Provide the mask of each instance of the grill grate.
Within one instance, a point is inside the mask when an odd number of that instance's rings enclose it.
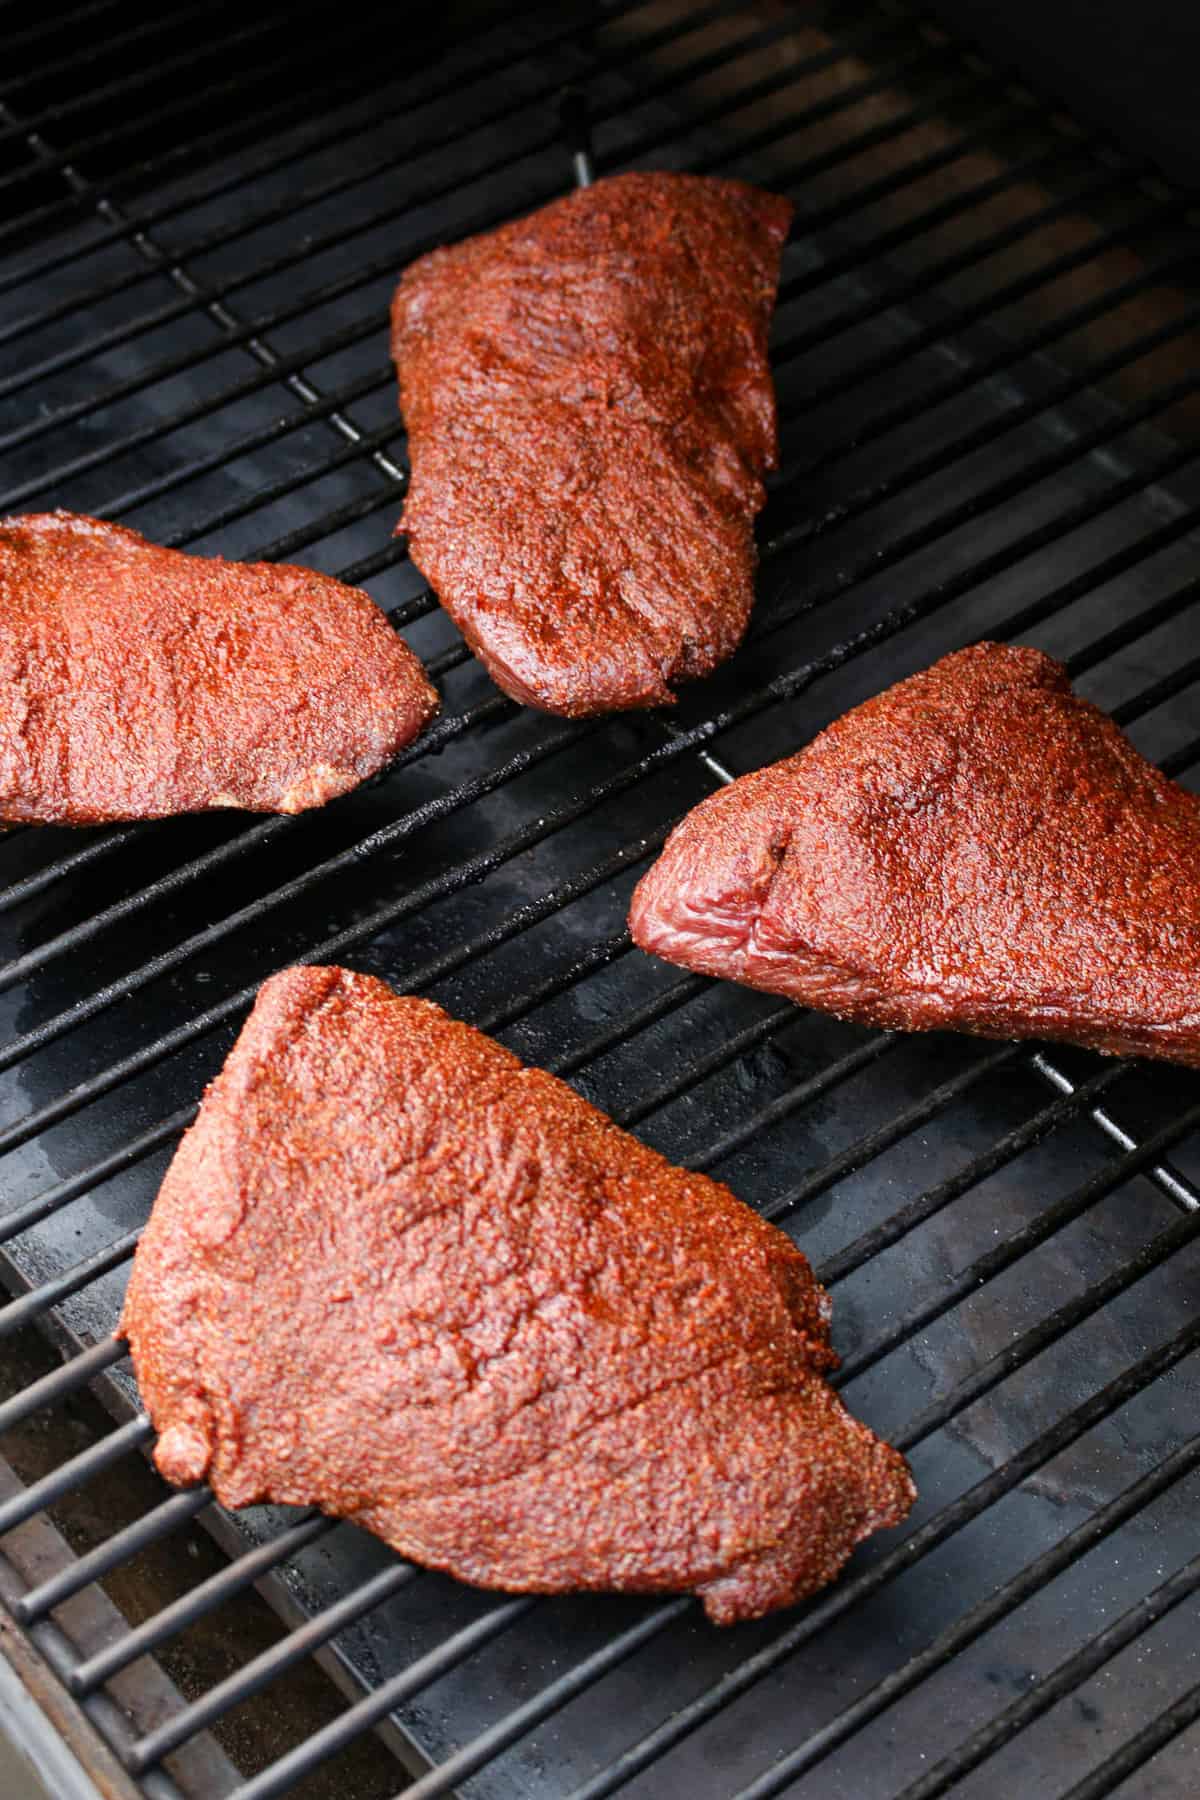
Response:
[[[100,511],[179,547],[305,560],[369,587],[438,676],[445,714],[383,779],[317,814],[243,824],[217,817],[92,832],[10,831],[0,865],[1,1336],[24,1346],[37,1326],[68,1358],[0,1401],[0,1449],[38,1423],[52,1453],[23,1477],[0,1462],[0,1598],[58,1684],[57,1721],[82,1731],[105,1780],[157,1799],[397,1792],[494,1800],[674,1794],[909,1800],[943,1794],[1190,1795],[1196,1791],[1197,1394],[1200,1105],[1186,1073],[1025,1047],[873,1033],[648,963],[623,929],[629,890],[675,819],[719,781],[795,748],[849,704],[980,634],[1041,643],[1178,778],[1194,779],[1200,748],[1194,729],[1200,239],[1186,198],[904,9],[849,1],[793,13],[766,0],[627,0],[507,9],[459,3],[384,59],[363,15],[336,42],[295,10],[250,21],[191,4],[148,24],[128,0],[96,0],[53,22],[8,3],[10,61],[0,111],[0,504]],[[835,1332],[854,1406],[911,1454],[922,1497],[905,1531],[865,1547],[841,1582],[799,1612],[719,1635],[684,1601],[509,1599],[412,1569],[349,1527],[281,1508],[224,1516],[206,1492],[156,1495],[112,1529],[85,1530],[89,1496],[136,1465],[151,1438],[114,1325],[131,1255],[162,1170],[268,968],[333,956],[434,997],[564,1077],[676,1159],[714,1171],[799,1238],[836,1294]],[[569,182],[578,120],[563,140],[559,94],[586,95],[596,173],[640,164],[746,175],[798,200],[774,343],[784,458],[763,522],[760,604],[744,651],[673,713],[569,725],[523,712],[494,691],[390,536],[406,477],[383,332],[396,269],[425,249],[548,200]],[[261,1587],[285,1630],[180,1692],[162,1671]],[[313,1654],[336,1676],[348,1703],[263,1744],[236,1732],[258,1694],[278,1708]],[[138,1568],[160,1551],[178,1564],[171,1596],[131,1604]],[[183,1547],[200,1521],[230,1558],[190,1576]],[[347,1752],[374,1727],[388,1746],[344,1778]],[[66,1430],[89,1387],[112,1419]],[[205,53],[184,63],[176,45],[200,25]]]

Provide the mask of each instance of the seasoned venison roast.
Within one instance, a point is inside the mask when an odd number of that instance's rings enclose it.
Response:
[[[416,660],[365,594],[308,569],[192,556],[153,545],[135,531],[83,516],[59,512],[0,521],[0,819],[77,824],[147,818],[224,806],[291,813],[322,804],[379,770],[418,733],[437,709],[437,697]]]
[[[634,894],[629,924],[640,947],[696,971],[739,981],[848,1018],[902,1030],[953,1028],[992,1037],[1046,1037],[1116,1054],[1149,1055],[1200,1066],[1200,801],[1146,762],[1107,715],[1072,693],[1064,667],[1034,649],[983,643],[954,654],[844,715],[796,756],[742,778],[703,802],[679,825]]]
[[[407,1556],[479,1584],[515,1590],[694,1590],[722,1624],[788,1604],[829,1580],[863,1536],[904,1517],[914,1493],[903,1459],[850,1416],[823,1377],[832,1366],[828,1298],[791,1242],[708,1177],[683,1172],[623,1132],[566,1086],[424,1000],[399,997],[378,980],[334,968],[298,967],[272,977],[169,1170],[137,1253],[123,1318],[144,1399],[158,1432],[157,1467],[173,1482],[209,1481],[222,1503],[310,1503],[371,1529]]]
[[[665,173],[632,173],[604,180],[489,234],[431,252],[406,272],[394,298],[392,339],[413,474],[401,526],[417,564],[499,685],[520,702],[577,716],[668,703],[673,683],[706,674],[733,652],[744,633],[753,599],[753,518],[764,500],[760,476],[776,464],[775,407],[765,344],[792,205],[740,182]]]

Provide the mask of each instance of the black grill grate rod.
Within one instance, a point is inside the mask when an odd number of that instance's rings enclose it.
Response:
[[[368,71],[350,66],[340,81],[333,76],[323,86],[321,116],[314,121],[308,93],[254,112],[255,142],[261,142],[276,124],[289,131],[289,142],[282,145],[272,139],[264,157],[240,157],[237,170],[206,186],[200,195],[175,196],[140,208],[128,225],[108,226],[83,244],[52,252],[0,280],[0,297],[127,240],[132,232],[160,225],[278,173],[310,155],[336,148],[373,127],[377,115],[391,103],[412,113],[460,92],[462,87],[509,70],[527,52],[508,46],[442,81],[422,80],[420,92],[405,91],[404,80],[388,73],[378,58]],[[168,169],[182,162],[193,168],[199,155],[211,162],[213,152],[246,131],[245,123],[212,133],[201,142],[177,147],[161,157],[105,180],[110,197],[123,193],[133,177],[164,179]],[[373,114],[365,125],[356,106],[354,118],[331,126],[323,123],[339,102],[351,97],[360,103],[370,96]],[[49,226],[59,214],[79,211],[80,197],[72,196],[25,218],[26,228],[35,220]],[[554,10],[554,0],[532,0],[523,10],[527,17]],[[528,47],[534,56],[560,41],[556,32],[546,40]],[[623,13],[621,8],[606,13],[598,9],[597,29]],[[474,41],[482,47],[495,34],[494,30],[478,34]],[[302,118],[292,118],[299,98]]]
[[[38,1513],[47,1510],[65,1495],[81,1487],[90,1478],[145,1444],[153,1434],[149,1419],[143,1413],[118,1427],[89,1447],[0,1504],[0,1537]]]
[[[102,1579],[117,1567],[188,1523],[213,1502],[207,1487],[171,1494],[154,1508],[101,1544],[74,1559],[58,1573],[14,1601],[12,1611],[19,1622],[28,1626],[90,1584]]]
[[[72,1669],[67,1680],[72,1692],[82,1699],[141,1656],[145,1656],[208,1613],[231,1600],[280,1564],[336,1529],[337,1521],[313,1514],[263,1544],[237,1557],[182,1597],[122,1634],[118,1639]],[[41,1617],[50,1608],[44,1602],[45,1584],[24,1596],[32,1616]]]
[[[816,1731],[738,1793],[735,1800],[768,1800],[822,1761],[853,1734],[907,1694],[1066,1571],[1122,1524],[1195,1469],[1200,1460],[1200,1442],[1195,1441],[1174,1453],[955,1622],[922,1651]],[[1062,1664],[991,1724],[993,1749],[1010,1740],[1027,1723],[1061,1699],[1172,1608],[1200,1588],[1200,1557],[1195,1558],[1082,1650]],[[930,1772],[908,1787],[902,1800],[927,1800],[948,1790]],[[965,1772],[956,1754],[950,1786]]]
[[[943,1761],[905,1788],[897,1800],[934,1800],[1063,1699],[1200,1588],[1200,1558],[1196,1556],[1073,1655],[1065,1659]],[[1080,1794],[1103,1794],[1144,1758],[1139,1754],[1126,1763],[1134,1745],[1162,1747],[1154,1722],[1102,1766],[1070,1789],[1064,1800]],[[756,1784],[737,1799],[755,1800],[778,1791],[775,1787]],[[1180,1463],[1180,1474],[1188,1473],[1194,1465],[1187,1446],[1169,1460]],[[1174,1717],[1174,1708],[1162,1718]],[[1187,1723],[1186,1712],[1179,1716]]]
[[[1050,1205],[1009,1238],[985,1252],[945,1282],[936,1297],[914,1307],[870,1343],[862,1346],[843,1361],[837,1385],[849,1384],[949,1311],[960,1301],[1023,1258],[1133,1176],[1143,1174],[1162,1151],[1172,1148],[1200,1127],[1200,1103],[1188,1109],[1106,1165],[1069,1194]]]
[[[439,152],[485,128],[552,98],[560,83],[550,79],[536,91],[474,115],[469,126],[456,125],[438,134],[424,133],[415,144],[364,168],[359,166],[304,188],[288,199],[290,216]],[[134,267],[62,299],[49,308],[34,309],[0,329],[0,348],[90,306],[142,286],[153,278],[154,269]],[[278,222],[278,206],[271,204],[169,249],[173,262],[191,262]],[[459,72],[452,81],[437,84],[408,103],[406,117],[468,87],[497,71],[486,65],[478,72]],[[343,125],[321,148],[338,145],[369,133],[377,123],[375,115]],[[718,0],[689,19],[686,30],[692,32],[733,10],[740,0]],[[578,24],[561,26],[536,47],[539,55],[562,44],[579,41]],[[138,213],[123,220],[122,235],[135,236],[152,230],[158,219]],[[644,8],[648,0],[624,0],[604,19],[606,24]],[[654,48],[657,41],[677,35],[674,27],[648,35],[638,43],[640,53]],[[509,51],[498,61],[501,73],[520,58],[522,53]],[[100,348],[103,340],[91,340],[83,349],[83,357]],[[190,205],[208,204],[212,196],[208,192]],[[594,59],[593,74],[606,66],[603,58]],[[303,153],[311,156],[314,147],[308,143]],[[409,204],[421,204],[418,195]]]
[[[154,13],[128,29],[103,37],[101,48],[106,58],[144,43],[148,38],[167,33],[174,34],[192,21],[211,17],[211,8],[202,0],[192,0],[172,12]],[[56,84],[63,75],[96,64],[98,45],[86,38],[83,48],[53,60],[36,59],[30,71],[0,80],[0,97],[8,99],[18,96],[33,78],[42,89]],[[23,43],[46,36],[45,27],[14,36],[5,33],[4,47],[6,59],[13,59],[15,52]],[[74,21],[69,18],[54,18],[52,25],[53,35],[60,36]],[[93,88],[79,105],[90,105],[106,91]],[[80,8],[82,15],[107,8],[109,0],[99,0],[99,7]],[[45,120],[49,114],[40,114],[38,119]]]
[[[367,375],[345,384],[311,406],[309,412],[277,420],[236,440],[232,445],[122,493],[106,505],[106,517],[116,517],[178,488],[242,455],[264,447],[302,428],[309,420],[389,386],[393,379],[390,372]],[[840,214],[878,198],[884,189],[914,179],[931,167],[967,154],[978,140],[975,133],[911,166],[850,198]],[[853,157],[878,138],[883,127],[872,130],[811,161],[794,177],[798,181],[811,176],[816,170]],[[249,502],[240,509],[231,508],[201,525],[171,534],[163,542],[179,548],[253,509]],[[4,503],[10,506],[60,479],[57,471],[10,492]],[[936,108],[914,109],[888,125],[909,129],[919,116]],[[1150,215],[1127,228],[1119,228],[1110,235],[1118,242],[1149,223]],[[174,420],[154,428],[159,437],[177,428]],[[1167,215],[1177,210],[1169,205],[1156,209]],[[290,477],[295,485],[316,477]],[[288,491],[282,481],[271,492]],[[1084,256],[1100,253],[1089,247]]]
[[[235,292],[273,276],[301,268],[323,253],[474,183],[493,180],[501,169],[556,147],[560,136],[554,125],[535,140],[497,158],[494,149],[486,153],[471,174],[437,178],[406,197],[360,219],[350,219],[318,236],[309,236],[252,269],[211,284],[186,276],[189,286],[183,297],[122,320],[120,324],[41,360],[0,381],[0,397],[7,397],[112,349],[126,347],[141,337],[191,313],[197,304],[210,311],[219,304],[228,315],[228,300]],[[461,139],[469,138],[496,121],[487,113],[447,133],[444,139],[385,159],[329,183],[327,195],[297,196],[292,211],[397,170]],[[209,247],[202,243],[159,251],[150,267],[138,273],[142,279],[166,272],[174,276]],[[702,56],[664,81],[665,88],[687,84],[721,63],[723,55]],[[559,84],[551,81],[542,95],[504,103],[496,118],[548,106]],[[275,207],[223,236],[232,240],[277,219]],[[658,41],[679,39],[696,29],[694,20],[686,19],[654,35]],[[754,32],[727,53],[732,57],[762,48],[764,33]],[[144,251],[149,227],[139,227],[133,234],[134,247]],[[245,330],[244,321],[227,316],[224,327]],[[766,41],[772,41],[786,29],[786,24],[770,28]],[[88,304],[93,296],[81,295],[70,307]],[[825,53],[829,59],[840,60],[846,53],[839,50]],[[592,73],[600,73],[604,65],[594,58]],[[798,79],[806,71],[799,67],[790,79]],[[35,314],[30,322],[36,327],[42,320]],[[613,59],[615,67],[631,57]]]
[[[264,1800],[287,1791],[294,1781],[385,1717],[398,1706],[506,1630],[535,1603],[524,1597],[502,1602],[409,1666],[234,1792],[230,1800]],[[153,1766],[217,1714],[208,1709],[216,1689],[132,1745],[128,1763],[137,1774]],[[293,1660],[292,1643],[309,1629],[305,1627],[255,1660],[263,1666],[255,1671],[256,1687],[246,1690],[244,1681],[251,1664],[221,1684],[242,1699],[272,1679]],[[314,1626],[328,1619],[336,1606],[312,1621]]]
[[[1036,531],[923,598],[896,609],[822,656],[769,682],[733,706],[684,732],[677,733],[670,742],[592,789],[584,800],[551,815],[538,828],[544,835],[572,821],[578,806],[587,811],[688,749],[706,745],[715,735],[793,696],[818,678],[950,602],[959,592],[974,586],[990,563],[989,573],[1015,561],[1086,519],[1097,516],[1133,493],[1139,493],[1162,478],[1163,470],[1185,465],[1195,452],[1185,449],[1171,453],[1150,469],[1120,481],[1099,497],[1093,497]],[[238,996],[194,1021],[159,1040],[157,1050],[143,1051],[0,1132],[0,1150],[9,1148],[126,1078],[169,1052],[161,1046],[177,1047],[232,1015],[243,1002]],[[338,952],[364,939],[414,905],[412,895],[397,904],[393,903],[346,931],[334,935],[308,953],[310,960]],[[1120,557],[1107,559],[1057,590],[1056,594],[1021,610],[1017,617],[1042,616],[1110,576]],[[1150,536],[1180,535],[1195,522],[1192,513],[1184,513]],[[461,874],[425,886],[421,905],[450,890]],[[40,1041],[69,1017],[66,1012],[38,1029]],[[525,833],[505,847],[506,857],[528,846]],[[842,576],[832,591],[842,592],[851,579]],[[487,868],[496,867],[494,850],[483,860]],[[1141,541],[1135,560],[1147,553],[1148,540]],[[126,987],[112,997],[134,990],[127,978]],[[790,611],[805,611],[811,599]],[[779,621],[772,618],[767,629],[777,629]],[[248,922],[248,908],[236,916]],[[34,1035],[27,1032],[23,1041],[29,1043]],[[75,1007],[69,1016],[82,1016]]]
[[[891,1579],[907,1571],[1109,1416],[1200,1346],[1200,1323],[1192,1323],[1068,1413],[1005,1463],[904,1538],[895,1548],[809,1606],[800,1620],[629,1749],[624,1755],[572,1792],[567,1800],[600,1800],[625,1784],[858,1604],[883,1589]]]
[[[114,10],[118,0],[88,0],[87,4],[82,5],[69,12],[56,12],[21,32],[5,34],[5,51],[10,55],[40,42],[46,37],[59,37],[67,30],[80,27],[97,15]],[[36,66],[43,67],[39,59]],[[1,93],[7,88],[0,88]]]
[[[1199,1683],[1114,1752],[1103,1765],[1073,1786],[1061,1800],[1102,1800],[1200,1717],[1200,1685]]]
[[[1200,1211],[1200,1197],[1194,1185],[1168,1164],[1157,1164],[1147,1171],[1156,1184],[1181,1209],[1189,1212]],[[1104,1107],[1089,1107],[1089,1116],[1109,1138],[1124,1150],[1135,1149],[1137,1142]],[[1031,1060],[1034,1067],[1060,1094],[1071,1096],[1078,1090],[1068,1076],[1041,1053],[1035,1053]]]
[[[379,256],[305,294],[252,318],[213,343],[164,358],[86,400],[72,402],[41,418],[0,436],[0,450],[13,450],[94,411],[98,406],[114,404],[174,375],[185,373],[253,337],[257,338],[396,272],[395,255]],[[279,359],[274,377],[295,372],[387,326],[387,311],[381,308],[356,325],[331,334],[319,343]],[[558,196],[561,187],[547,184],[518,207],[485,208],[455,231],[454,240],[495,227],[528,211],[530,207]],[[694,119],[680,120],[670,130],[645,133],[621,152],[623,164],[642,153],[650,141],[669,141],[694,129]],[[204,405],[205,413],[271,383],[271,371],[247,382],[238,383]],[[447,240],[444,232],[430,232],[406,249],[408,262]],[[390,207],[355,226],[346,236],[374,228],[406,209]],[[105,457],[119,454],[146,440],[139,432],[106,445]],[[167,428],[176,429],[200,415],[194,407],[177,415]],[[881,91],[894,83],[898,71],[893,69],[874,84]],[[226,290],[219,286],[204,291],[204,301],[220,301]],[[784,121],[776,135],[789,135],[800,127],[800,121]],[[778,86],[787,86],[800,77],[789,69],[778,76]],[[78,457],[67,468],[76,474],[92,464]],[[721,111],[732,111],[741,96],[728,97]],[[13,504],[13,490],[0,500],[4,506]],[[607,168],[616,159],[601,157],[597,161]],[[679,72],[681,86],[687,70]]]
[[[132,1745],[126,1759],[130,1767],[139,1774],[160,1761],[184,1741],[257,1692],[337,1634],[385,1602],[422,1572],[398,1559],[367,1581],[248,1662],[201,1697]]]
[[[146,85],[146,71],[138,65],[132,71],[65,101],[54,103],[18,123],[0,125],[0,147],[31,133],[41,134],[47,129],[54,130],[73,114],[104,102],[118,102],[125,94],[142,92]],[[280,27],[288,22],[287,10],[270,12],[248,24],[243,24],[215,43],[205,37],[198,46],[163,60],[156,69],[156,76],[169,78],[184,71],[190,74],[196,64],[217,56],[236,63],[236,53],[262,37],[279,34]],[[27,171],[20,171],[0,179],[0,193],[25,179]],[[69,149],[55,155],[53,167],[62,169],[74,163],[74,152]],[[182,19],[192,12],[204,12],[205,7],[183,8]]]
[[[79,141],[64,150],[49,152],[43,166],[48,171],[66,174],[80,159],[144,131],[149,126],[175,118],[182,112],[191,112],[210,107],[214,101],[248,90],[261,75],[261,70],[251,66],[229,76],[189,89],[186,100],[177,99]],[[244,26],[224,40],[219,52],[227,56],[274,31],[282,14]],[[26,167],[0,177],[0,205],[4,197],[27,182],[33,169]],[[0,245],[35,222],[32,215],[19,215],[0,231]],[[25,123],[0,129],[0,137],[38,132],[37,118]],[[200,59],[194,51],[172,61],[177,66],[192,69]],[[284,64],[293,59],[284,54],[278,61]]]

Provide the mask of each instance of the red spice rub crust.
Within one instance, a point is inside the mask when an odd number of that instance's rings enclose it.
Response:
[[[669,703],[671,684],[706,674],[734,652],[745,630],[753,600],[753,518],[763,503],[762,473],[776,463],[775,404],[765,346],[792,204],[740,182],[666,173],[633,173],[607,179],[489,234],[431,253],[407,270],[394,297],[392,338],[413,473],[401,525],[414,559],[500,687],[525,704],[571,716]]]
[[[83,825],[224,807],[292,813],[321,804],[378,771],[428,723],[439,703],[418,662],[364,593],[308,569],[193,556],[155,546],[135,531],[81,515],[59,512],[0,520],[0,819]]]
[[[168,1480],[209,1481],[224,1504],[309,1503],[368,1527],[407,1556],[481,1585],[541,1593],[577,1589],[696,1591],[717,1623],[746,1619],[797,1600],[833,1577],[860,1538],[905,1516],[914,1491],[903,1459],[850,1416],[822,1376],[831,1366],[827,1296],[792,1243],[709,1178],[682,1171],[626,1134],[567,1087],[434,1006],[342,969],[302,967],[272,977],[168,1172],[139,1248],[122,1321],[158,1440],[155,1461]]]
[[[1200,801],[1146,762],[1107,715],[1072,693],[1065,668],[1035,649],[985,643],[957,652],[843,716],[796,756],[743,778],[693,809],[635,891],[629,923],[639,946],[687,968],[740,981],[852,1019],[903,1030],[953,1028],[986,1036],[1057,1038],[1108,1053],[1153,1056],[1200,1066]]]

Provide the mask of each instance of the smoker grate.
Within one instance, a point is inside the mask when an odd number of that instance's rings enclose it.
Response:
[[[304,560],[368,586],[438,676],[444,716],[380,781],[316,814],[246,823],[217,816],[85,833],[12,830],[0,852],[1,1334],[30,1376],[0,1399],[0,1642],[107,1793],[198,1797],[462,1792],[479,1800],[678,1794],[924,1800],[938,1795],[1189,1796],[1197,1790],[1200,1437],[1194,1434],[1199,1356],[1200,1100],[1186,1072],[1026,1047],[873,1033],[649,963],[623,930],[629,889],[674,820],[722,778],[797,748],[840,711],[954,646],[986,634],[1042,644],[1177,778],[1195,777],[1200,239],[1186,197],[907,10],[862,0],[790,10],[770,0],[560,0],[512,11],[460,1],[383,47],[368,13],[346,18],[185,5],[151,21],[127,0],[94,0],[55,20],[3,0],[9,54],[0,99],[0,506],[95,510],[179,547]],[[136,1238],[173,1147],[269,968],[334,957],[435,997],[576,1085],[677,1160],[713,1170],[798,1238],[836,1294],[835,1333],[854,1407],[910,1453],[922,1496],[907,1527],[863,1548],[840,1583],[798,1612],[718,1634],[688,1601],[497,1597],[409,1567],[353,1528],[283,1508],[224,1515],[206,1492],[171,1494],[142,1465],[151,1434],[113,1327]],[[773,346],[785,457],[763,521],[760,604],[744,651],[664,717],[567,724],[521,711],[494,691],[390,536],[406,477],[384,326],[396,269],[423,250],[552,198],[572,177],[557,106],[565,84],[588,96],[598,173],[638,164],[743,174],[798,200]],[[238,1733],[256,1695],[278,1710],[315,1654],[346,1696],[281,1739]],[[257,1586],[284,1623],[214,1668],[186,1652],[219,1619],[245,1620]],[[136,1475],[138,1502],[97,1527],[93,1496]],[[175,1581],[147,1601],[137,1575],[158,1555]],[[189,1559],[201,1521],[227,1556]],[[68,1358],[36,1363],[40,1333]],[[383,1743],[344,1771],[372,1727]]]

